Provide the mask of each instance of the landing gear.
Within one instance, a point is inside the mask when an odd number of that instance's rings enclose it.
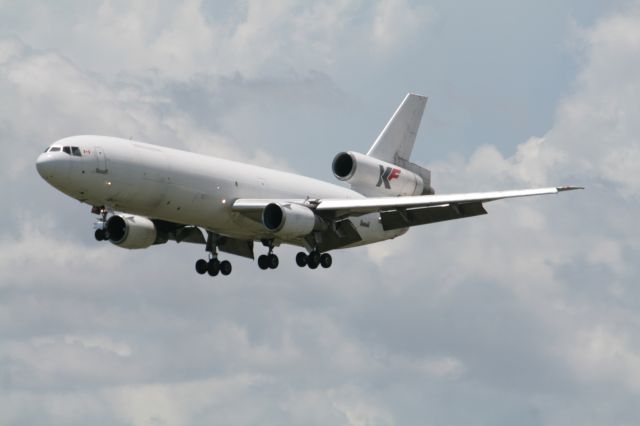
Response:
[[[332,264],[332,259],[331,255],[327,253],[323,253],[320,257],[320,265],[324,268],[329,268]]]
[[[279,265],[279,260],[278,256],[273,253],[274,244],[272,240],[263,241],[263,245],[266,245],[269,249],[268,254],[264,255],[260,255],[258,258],[258,264],[259,268],[263,270],[270,269],[276,269]]]
[[[266,255],[260,255],[258,258],[258,265],[260,269],[265,270],[269,268],[268,261],[268,256]]]
[[[98,230],[97,228],[94,234],[96,240],[99,241],[103,241],[107,239],[106,237],[106,233],[104,229],[99,228]]]
[[[226,260],[220,262],[219,268],[222,275],[226,276],[230,274],[232,270],[232,266],[230,262]]]
[[[196,272],[201,275],[207,274],[211,276],[216,276],[220,273],[225,276],[230,274],[232,270],[232,266],[230,262],[226,260],[221,261],[218,259],[217,244],[217,235],[209,231],[206,246],[206,250],[210,253],[209,260],[203,259],[196,260],[195,266]]]
[[[260,255],[258,258],[258,266],[262,269],[264,270],[269,269],[276,269],[279,265],[279,260],[278,256],[272,253],[271,253],[267,255]]]
[[[296,256],[296,263],[299,267],[303,267],[307,266],[311,269],[315,269],[321,266],[324,268],[329,268],[332,264],[332,258],[330,254],[326,253],[320,254],[316,249],[307,255],[303,252],[299,252]]]
[[[93,214],[97,214],[101,216],[94,225],[95,231],[94,236],[97,241],[105,241],[110,239],[106,231],[106,223],[108,211],[104,206],[93,206],[91,212]]]
[[[201,275],[206,273],[208,269],[208,262],[204,259],[200,259],[196,261],[195,266],[196,272]]]
[[[220,261],[216,258],[211,258],[208,263],[207,268],[207,273],[211,276],[217,276],[220,271]]]

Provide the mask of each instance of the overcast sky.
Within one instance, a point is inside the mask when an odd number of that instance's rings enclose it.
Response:
[[[640,420],[640,100],[640,3],[629,1],[510,2],[413,2],[408,0],[297,2],[110,1],[96,2],[0,0],[0,225],[0,425],[8,425],[550,425],[636,425]],[[587,190],[546,197],[489,203],[487,216],[414,228],[402,239],[335,253],[332,269],[311,271],[294,266],[294,248],[280,248],[280,269],[264,272],[247,259],[233,258],[233,275],[214,279],[197,275],[192,264],[205,253],[202,246],[172,243],[136,252],[94,241],[90,208],[57,192],[36,174],[34,160],[47,145],[64,136],[89,133],[125,137],[295,171],[331,181],[330,160],[342,149],[365,151],[408,91],[430,96],[412,160],[431,168],[436,192],[504,189],[567,184],[585,185]]]

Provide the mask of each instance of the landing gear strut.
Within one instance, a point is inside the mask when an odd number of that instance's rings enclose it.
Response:
[[[276,269],[279,264],[279,260],[278,256],[273,253],[273,240],[263,241],[263,244],[269,247],[268,255],[260,255],[258,258],[258,265],[262,270],[271,269]]]
[[[93,226],[97,228],[94,233],[94,236],[97,241],[104,241],[109,239],[108,233],[106,231],[106,219],[108,214],[108,210],[103,206],[93,206],[91,212],[91,213],[100,215],[101,217],[97,223]]]
[[[209,260],[203,259],[196,260],[195,266],[196,272],[202,275],[206,273],[211,276],[215,276],[220,273],[225,276],[230,274],[232,270],[232,266],[230,262],[226,260],[221,261],[218,259],[217,244],[217,237],[213,232],[208,232],[206,247],[206,249],[209,253]]]
[[[296,256],[296,264],[301,267],[307,266],[311,269],[315,269],[321,266],[324,268],[329,268],[332,264],[332,258],[330,254],[326,253],[320,253],[316,250],[312,250],[308,255],[303,252],[299,252]]]

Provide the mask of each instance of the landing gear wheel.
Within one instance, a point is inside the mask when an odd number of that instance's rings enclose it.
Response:
[[[332,264],[332,259],[331,255],[327,253],[323,253],[320,257],[320,265],[324,268],[329,268]]]
[[[226,276],[230,274],[232,270],[232,266],[230,262],[226,260],[219,263],[219,269],[223,276],[224,275]]]
[[[296,256],[296,263],[299,267],[303,267],[307,265],[307,260],[308,256],[303,252],[299,252]]]
[[[265,270],[269,268],[269,257],[266,255],[260,255],[258,258],[258,266],[261,268],[259,269]]]
[[[276,269],[277,268],[279,264],[279,260],[277,255],[273,254],[269,254],[268,257],[268,264],[269,268],[274,269]]]
[[[105,229],[97,229],[94,234],[95,239],[98,241],[102,241],[106,239],[106,234],[104,230]]]
[[[319,266],[320,262],[320,254],[316,251],[312,251],[309,255],[307,259],[307,266],[311,269],[315,269]]]
[[[208,263],[205,259],[200,259],[196,261],[195,266],[196,272],[201,275],[207,272],[208,268]]]
[[[216,259],[214,258],[209,261],[207,271],[210,276],[216,276],[220,271],[220,262]]]
[[[308,259],[307,262],[310,266],[310,264],[315,264],[316,266],[319,265],[321,256],[319,252],[314,250],[308,255]]]

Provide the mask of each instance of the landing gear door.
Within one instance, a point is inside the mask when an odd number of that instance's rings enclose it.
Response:
[[[97,161],[96,166],[96,172],[99,173],[104,174],[108,173],[106,156],[104,151],[102,147],[95,147],[94,150],[94,154],[96,158]]]

